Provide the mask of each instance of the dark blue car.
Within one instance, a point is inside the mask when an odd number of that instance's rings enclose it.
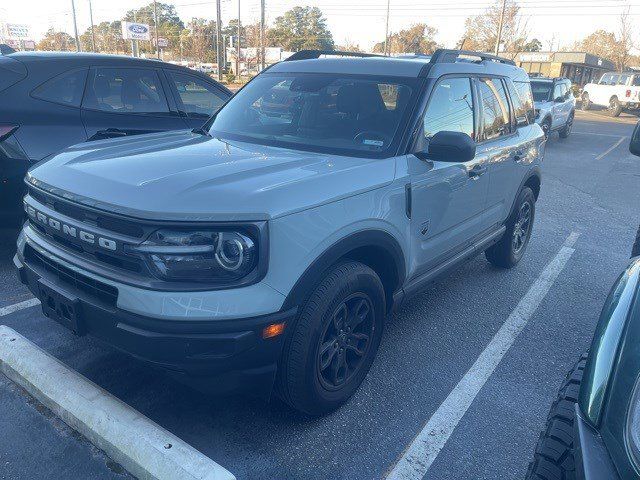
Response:
[[[0,226],[15,222],[22,217],[23,178],[29,166],[71,145],[86,141],[161,131],[199,128],[233,93],[206,75],[186,68],[158,61],[122,56],[53,52],[19,52],[0,56]]]

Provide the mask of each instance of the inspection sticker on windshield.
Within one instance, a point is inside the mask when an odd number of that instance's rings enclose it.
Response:
[[[365,145],[374,146],[378,147],[382,147],[384,145],[384,141],[379,140],[365,139],[363,141],[364,146]]]

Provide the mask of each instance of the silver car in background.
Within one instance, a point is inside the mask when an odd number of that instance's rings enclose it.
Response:
[[[571,89],[571,81],[565,78],[536,78],[531,80],[531,84],[536,114],[536,122],[542,127],[546,138],[554,131],[558,131],[560,138],[567,138],[571,132],[575,114],[576,100]]]

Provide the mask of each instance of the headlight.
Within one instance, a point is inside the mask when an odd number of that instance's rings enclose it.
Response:
[[[209,230],[187,231],[166,229],[155,231],[143,244],[132,248],[132,251],[143,255],[156,275],[165,280],[220,283],[232,283],[240,281],[256,270],[258,261],[258,250],[257,243],[248,232],[233,230]]]

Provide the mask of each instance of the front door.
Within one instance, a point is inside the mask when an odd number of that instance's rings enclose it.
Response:
[[[161,77],[163,71],[153,68],[129,68],[95,67],[91,70],[82,105],[82,118],[88,139],[93,140],[188,128],[175,107],[171,108],[169,101],[173,106],[173,100],[167,97]]]
[[[485,213],[489,180],[486,155],[479,155],[466,163],[422,160],[413,155],[408,155],[408,167],[411,178],[412,206],[411,226],[412,250],[411,275],[418,275],[432,269],[469,245],[471,241],[487,228]],[[423,134],[427,140],[440,131],[459,131],[476,138],[476,102],[471,79],[466,77],[446,77],[438,81],[432,92],[423,120]]]

